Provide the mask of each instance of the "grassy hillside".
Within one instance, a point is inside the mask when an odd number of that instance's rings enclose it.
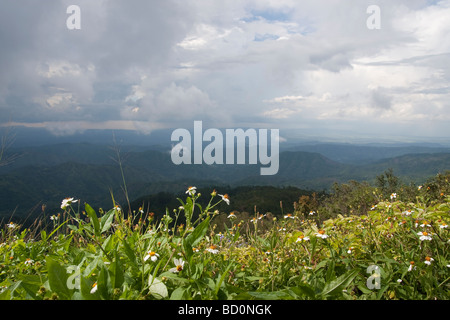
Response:
[[[331,217],[319,218],[325,206],[313,211],[308,210],[316,202],[305,194],[297,203],[294,212],[281,215],[247,214],[247,220],[243,220],[244,215],[223,213],[216,209],[221,205],[229,206],[242,195],[259,207],[258,194],[268,194],[275,190],[269,188],[241,189],[231,196],[223,196],[225,189],[205,192],[192,187],[184,191],[179,203],[158,219],[149,211],[138,209],[125,217],[123,207],[117,205],[108,210],[96,210],[77,199],[62,199],[63,214],[39,219],[30,229],[15,222],[2,223],[0,229],[0,300],[228,300],[247,300],[247,304],[259,300],[449,300],[450,258],[448,249],[450,198],[450,173],[435,177],[420,188],[414,188],[414,197],[410,198],[403,186],[387,197],[375,189],[369,189],[374,197],[371,208],[365,213],[353,214],[337,213]],[[337,194],[328,204],[332,207],[351,206],[361,201],[360,195],[369,190],[362,184],[353,184],[350,190],[342,185],[338,189],[350,191]],[[168,308],[165,315],[176,316],[174,308]],[[219,223],[224,227],[220,230],[216,227]],[[286,189],[287,194],[296,190]]]

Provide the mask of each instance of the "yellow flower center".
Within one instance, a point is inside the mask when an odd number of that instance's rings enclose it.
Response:
[[[183,270],[183,266],[182,265],[178,265],[176,268],[177,271],[182,271]]]
[[[424,260],[430,261],[432,259],[428,256],[424,258],[426,259]]]
[[[427,236],[429,234],[426,232],[421,233],[424,235],[422,236]]]
[[[324,233],[325,235],[325,231],[323,230],[319,230],[318,233],[323,235]]]

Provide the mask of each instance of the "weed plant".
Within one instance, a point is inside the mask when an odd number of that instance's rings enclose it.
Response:
[[[22,299],[45,300],[50,299],[117,300],[157,299],[192,300],[312,299],[316,300],[329,299],[399,299],[403,300],[448,299],[450,286],[449,231],[450,194],[438,193],[434,202],[427,198],[427,188],[419,188],[415,201],[403,200],[400,192],[373,204],[366,214],[339,214],[326,220],[316,219],[320,212],[299,210],[277,216],[256,213],[246,222],[234,214],[219,213],[215,208],[219,203],[232,201],[228,196],[211,191],[209,204],[203,207],[197,202],[202,195],[193,187],[189,187],[178,208],[167,210],[162,219],[156,220],[154,214],[139,209],[124,215],[122,208],[113,201],[112,210],[97,212],[88,204],[72,198],[64,199],[61,204],[62,214],[56,214],[34,223],[30,230],[12,222],[4,223],[0,235],[0,299]],[[223,222],[222,231],[216,232],[216,221]],[[178,222],[179,217],[184,217],[183,224]]]

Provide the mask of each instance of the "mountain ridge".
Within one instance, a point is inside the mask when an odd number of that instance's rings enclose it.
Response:
[[[409,154],[359,165],[338,162],[327,157],[322,154],[302,151],[284,151],[280,153],[280,168],[278,174],[273,176],[259,176],[260,165],[174,165],[171,161],[169,152],[143,148],[126,146],[120,154],[125,179],[131,200],[150,194],[161,192],[182,192],[188,185],[205,186],[265,186],[284,187],[291,186],[306,190],[327,190],[336,182],[341,183],[352,180],[373,182],[377,175],[390,168],[401,178],[413,183],[418,182],[450,168],[450,153],[427,153]],[[58,209],[61,199],[74,196],[88,202],[94,206],[112,206],[111,191],[119,203],[125,203],[122,175],[117,160],[113,160],[115,152],[108,146],[98,147],[94,145],[86,144],[75,146],[68,144],[65,152],[62,145],[35,149],[41,151],[41,157],[34,157],[5,170],[0,173],[0,214],[7,215],[17,210],[18,215],[26,214],[39,203],[45,204],[50,208]],[[49,160],[45,163],[45,154]],[[31,163],[35,162],[35,166],[26,164]]]

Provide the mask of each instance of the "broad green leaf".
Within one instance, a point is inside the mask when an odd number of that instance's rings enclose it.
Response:
[[[110,267],[111,277],[111,282],[112,288],[120,288],[122,285],[124,281],[124,276],[123,267],[117,254],[117,252],[115,252],[114,256],[115,256],[114,261],[111,265]]]
[[[71,298],[72,292],[68,287],[67,283],[68,277],[66,269],[57,262],[51,258],[47,256],[46,260],[48,271],[48,278],[50,287],[52,291],[58,294],[59,298],[63,300],[68,300]]]
[[[84,299],[89,300],[99,300],[100,296],[98,292],[92,292],[94,282],[86,278],[82,275],[80,275],[80,290],[82,295]]]
[[[100,295],[103,299],[108,300],[110,299],[111,285],[111,281],[108,270],[103,266],[102,267],[98,276],[97,284],[98,288],[98,291]]]
[[[186,298],[186,288],[182,287],[179,287],[173,291],[170,297],[170,300],[185,300]]]
[[[112,223],[115,216],[115,209],[111,209],[101,218],[100,225],[101,233],[108,231],[110,228]]]
[[[149,275],[149,281],[148,279],[149,287],[149,293],[158,299],[163,299],[168,297],[168,292],[167,288],[164,283],[157,278],[155,276],[155,278],[151,275]]]
[[[206,233],[209,226],[210,217],[208,217],[203,221],[195,228],[193,232],[186,237],[183,242],[183,246],[185,250],[188,260],[190,260],[190,259],[193,254],[192,247],[194,247],[203,237]]]
[[[95,235],[98,236],[100,235],[100,227],[97,215],[93,208],[87,203],[85,203],[85,210],[87,214],[89,217],[94,229]]]
[[[22,281],[20,280],[16,282],[15,282],[6,289],[0,294],[0,300],[13,300],[14,298],[14,293],[17,288],[21,285]]]
[[[290,287],[289,290],[290,290],[296,295],[300,297],[305,296],[306,296],[311,299],[315,299],[316,298],[314,290],[312,287],[306,284],[300,284],[295,287]]]
[[[200,241],[206,233],[208,229],[209,225],[209,221],[210,217],[208,217],[200,223],[192,232],[192,233],[187,236],[185,241],[190,245],[193,246],[200,242]]]
[[[9,289],[8,287],[8,289],[4,289],[4,290],[0,292],[0,300],[10,300],[12,299],[12,295]]]
[[[164,277],[178,281],[184,283],[189,283],[189,280],[185,278],[183,278],[172,272],[168,271],[161,273],[160,277]]]
[[[28,294],[30,299],[38,300],[42,298],[38,295],[36,295],[36,293],[39,289],[41,285],[41,280],[39,276],[37,275],[28,275],[22,274],[18,276],[21,280],[21,285],[20,285]]]
[[[135,253],[128,242],[127,238],[126,238],[122,240],[122,242],[125,254],[126,254],[130,261],[133,267],[138,268],[138,266]]]
[[[354,270],[350,270],[336,279],[330,282],[326,283],[324,288],[321,294],[324,296],[332,295],[337,293],[341,290],[342,290],[349,285],[354,278],[358,275],[358,270],[356,269],[352,269]]]

